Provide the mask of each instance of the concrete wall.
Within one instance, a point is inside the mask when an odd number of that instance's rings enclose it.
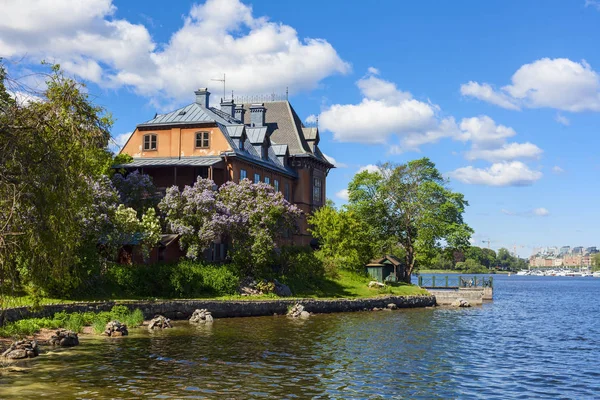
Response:
[[[115,305],[126,305],[130,310],[141,309],[146,319],[152,318],[155,314],[161,314],[173,319],[188,319],[195,309],[208,309],[215,318],[265,316],[276,314],[285,314],[289,307],[297,303],[304,305],[306,311],[314,313],[323,313],[346,312],[370,310],[376,307],[385,308],[388,304],[393,303],[399,308],[434,307],[436,300],[434,296],[387,296],[378,298],[321,300],[309,299],[290,299],[259,301],[178,300],[165,301],[101,302],[63,304],[42,306],[40,310],[33,311],[25,307],[8,309],[2,311],[0,315],[0,326],[5,323],[27,318],[49,317],[58,312],[65,311],[69,313],[91,311],[95,312],[108,311]]]
[[[435,296],[437,305],[451,305],[455,300],[460,299],[464,299],[468,301],[471,305],[480,305],[483,303],[484,289],[482,288],[460,288],[459,290],[449,289],[427,289],[431,294]],[[490,299],[491,301],[491,294]]]

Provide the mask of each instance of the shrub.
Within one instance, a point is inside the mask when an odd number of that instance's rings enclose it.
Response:
[[[325,267],[323,262],[319,259],[311,248],[304,246],[286,246],[281,249],[279,257],[280,275],[282,281],[290,286],[292,290],[309,288],[318,286],[325,278]]]
[[[231,295],[235,293],[239,280],[238,276],[225,265],[219,265],[205,264],[201,262],[183,261],[173,266],[171,271],[170,282],[173,290],[177,296],[184,297],[195,297],[203,295],[211,295],[220,296]]]

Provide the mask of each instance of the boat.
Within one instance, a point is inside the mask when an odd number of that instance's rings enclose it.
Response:
[[[530,275],[530,271],[526,270],[522,270],[518,271],[516,275],[520,275],[523,276]]]
[[[593,273],[592,276],[596,278],[600,278],[600,271],[597,271]]]

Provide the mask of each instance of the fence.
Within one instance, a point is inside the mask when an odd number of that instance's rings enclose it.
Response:
[[[493,288],[493,277],[478,277],[474,276],[470,277],[456,276],[418,276],[418,286],[431,289],[440,288],[452,289],[467,288]]]

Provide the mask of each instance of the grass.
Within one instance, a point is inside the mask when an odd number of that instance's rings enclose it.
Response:
[[[91,312],[79,313],[70,313],[62,312],[54,314],[52,318],[37,318],[25,319],[6,324],[0,328],[0,337],[11,337],[15,338],[32,335],[44,328],[51,329],[63,328],[71,330],[75,332],[81,332],[84,326],[92,326],[95,333],[102,333],[107,322],[116,319],[130,327],[140,326],[144,320],[142,311],[138,309],[131,311],[125,306],[119,305],[113,307],[111,311],[96,313]]]

